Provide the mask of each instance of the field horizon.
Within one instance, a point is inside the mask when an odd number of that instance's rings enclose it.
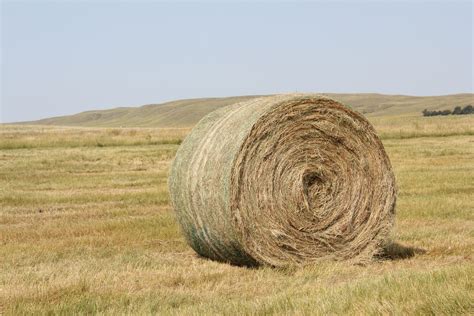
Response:
[[[171,101],[158,104],[151,104],[135,107],[122,107],[100,110],[94,110],[82,112],[76,114],[45,118],[33,121],[16,122],[3,124],[15,124],[38,125],[99,127],[143,127],[176,128],[191,127],[199,121],[202,117],[216,109],[234,103],[262,96],[254,95],[240,96],[184,99]],[[390,95],[375,93],[322,93],[315,93],[326,96],[349,106],[367,116],[396,116],[405,115],[412,116],[419,115],[423,109],[434,110],[442,110],[451,109],[457,106],[474,105],[474,93],[465,93],[436,96],[424,96]]]

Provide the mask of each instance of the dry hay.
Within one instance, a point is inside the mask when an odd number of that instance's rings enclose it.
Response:
[[[395,181],[391,166],[382,144],[369,122],[361,115],[333,100],[321,96],[294,94],[254,99],[216,110],[202,119],[187,137],[180,147],[173,164],[169,181],[171,198],[179,222],[190,246],[201,256],[240,265],[254,265],[263,264],[275,266],[313,262],[325,258],[353,260],[360,262],[372,258],[386,240],[394,221],[396,193]]]

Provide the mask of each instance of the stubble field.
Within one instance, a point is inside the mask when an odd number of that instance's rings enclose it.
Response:
[[[474,116],[438,117],[391,116],[370,118],[382,139],[395,171],[399,190],[396,227],[391,245],[384,256],[365,266],[352,265],[342,262],[322,262],[316,265],[283,269],[237,267],[200,258],[188,247],[180,233],[170,205],[167,187],[167,173],[177,148],[190,129],[116,128],[85,128],[2,125],[0,131],[0,314],[60,313],[64,314],[87,313],[233,314],[365,314],[369,313],[474,314],[473,254],[474,250]]]

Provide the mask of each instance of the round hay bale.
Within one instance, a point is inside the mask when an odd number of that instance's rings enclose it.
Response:
[[[201,256],[238,265],[260,265],[282,266],[312,262],[325,258],[365,261],[375,255],[386,240],[394,222],[396,194],[395,178],[382,144],[370,123],[361,115],[333,100],[321,96],[294,94],[258,98],[221,108],[203,118],[181,144],[171,169],[169,184],[172,203],[188,244]]]

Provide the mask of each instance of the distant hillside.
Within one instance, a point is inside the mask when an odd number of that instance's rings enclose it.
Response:
[[[175,101],[159,104],[152,104],[139,107],[125,107],[106,110],[88,111],[73,115],[49,118],[30,122],[22,122],[22,124],[31,124],[73,126],[108,127],[187,127],[192,126],[208,113],[220,107],[257,97],[258,96],[239,96],[237,97],[192,99]],[[330,97],[350,106],[368,116],[400,115],[409,114],[419,114],[424,109],[436,110],[451,109],[455,106],[461,105],[474,104],[474,94],[461,94],[442,96],[419,97],[398,95],[366,94],[343,94],[321,93],[323,95]]]

